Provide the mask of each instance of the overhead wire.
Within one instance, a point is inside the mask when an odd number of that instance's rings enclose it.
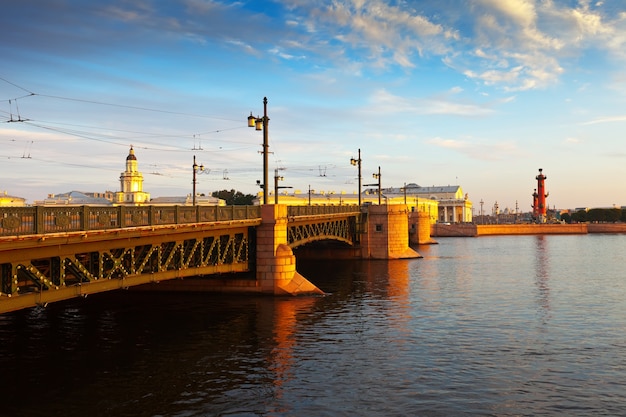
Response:
[[[236,120],[227,118],[143,107],[85,99],[37,93],[21,86],[0,76],[0,80],[23,91],[28,94],[9,99],[1,100],[9,103],[9,112],[0,109],[0,119],[7,122],[20,121],[31,127],[58,133],[78,138],[119,146],[128,146],[132,141],[134,148],[164,152],[186,152],[192,150],[204,150],[187,148],[179,144],[169,145],[162,147],[153,142],[149,146],[135,145],[136,141],[149,143],[151,139],[166,138],[187,138],[191,139],[201,135],[214,134],[246,128],[246,123],[239,126],[210,130],[194,134],[174,134],[160,135],[151,133],[107,128],[107,131],[143,135],[139,137],[120,137],[76,129],[67,129],[53,125],[70,126],[89,129],[101,129],[98,127],[76,124],[26,119],[22,119],[17,106],[17,100],[32,97],[39,97],[114,107],[128,109],[192,117],[231,121]],[[230,144],[238,143],[244,146],[224,149],[221,145],[210,152],[235,151],[257,147],[257,143],[252,143],[241,141],[221,140],[213,140],[213,142],[224,142]],[[225,172],[246,174],[259,171],[257,169],[228,167],[228,169],[214,168],[214,172],[222,172],[222,179],[228,178]],[[37,161],[84,168],[93,168],[95,166],[57,160],[53,161],[37,158],[30,158]],[[18,120],[13,120],[12,107],[13,102],[16,107]],[[6,157],[17,159],[16,155]]]

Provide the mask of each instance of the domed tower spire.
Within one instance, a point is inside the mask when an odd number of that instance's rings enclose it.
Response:
[[[150,198],[150,194],[143,191],[143,174],[138,169],[138,165],[133,146],[131,144],[128,156],[126,158],[126,170],[120,174],[120,181],[121,191],[116,193],[116,202],[122,204],[138,205],[147,203]]]
[[[131,144],[130,148],[129,153],[126,159],[126,172],[138,172],[137,163],[137,159],[135,155],[133,146]]]

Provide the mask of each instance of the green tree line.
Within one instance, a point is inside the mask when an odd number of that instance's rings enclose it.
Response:
[[[562,214],[561,218],[568,223],[577,222],[608,222],[612,223],[620,221],[626,222],[626,210],[617,208],[596,208],[588,210],[580,210],[570,214],[566,213]]]
[[[226,205],[253,205],[254,196],[250,194],[244,194],[238,191],[233,189],[229,190],[214,191],[211,196],[225,200]]]

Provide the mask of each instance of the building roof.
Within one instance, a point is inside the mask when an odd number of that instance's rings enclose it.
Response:
[[[191,194],[186,196],[172,196],[156,197],[151,199],[147,204],[162,205],[192,205],[192,198]],[[216,197],[205,195],[196,195],[196,205],[217,205],[221,206],[225,205],[225,201]]]
[[[21,206],[25,205],[26,199],[21,197],[16,196],[8,195],[7,191],[4,191],[4,193],[0,194],[0,205],[7,206]]]
[[[411,195],[420,194],[425,194],[432,195],[430,194],[450,193],[454,194],[458,192],[460,188],[460,185],[437,186],[433,186],[423,187],[418,185],[414,183],[410,183],[403,187],[396,187],[382,188],[381,190],[383,194],[404,194],[404,189],[406,189],[406,193]],[[365,190],[365,192],[370,193],[377,193],[377,188],[370,187]]]
[[[50,194],[45,200],[41,201],[37,201],[36,204],[61,204],[84,205],[112,205],[112,202],[104,198],[96,197],[92,197],[85,194],[79,191],[70,191],[70,192],[58,194]]]

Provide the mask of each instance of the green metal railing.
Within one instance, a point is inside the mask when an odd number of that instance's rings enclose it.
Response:
[[[259,219],[261,215],[260,206],[146,206],[136,207],[114,206],[80,206],[60,207],[35,206],[31,207],[0,207],[0,236],[15,236],[82,231],[105,230],[109,229],[178,224],[240,220]]]
[[[355,205],[344,205],[334,206],[328,205],[330,206],[288,206],[288,216],[290,217],[319,215],[330,214],[355,213],[355,214],[360,213],[359,206]]]
[[[84,206],[62,206],[0,207],[0,237],[101,230],[148,226],[156,226],[178,224],[205,223],[225,221],[261,219],[261,206],[141,206],[137,207],[115,206]],[[342,206],[288,206],[288,217],[351,213],[361,213],[357,205],[346,205]]]

